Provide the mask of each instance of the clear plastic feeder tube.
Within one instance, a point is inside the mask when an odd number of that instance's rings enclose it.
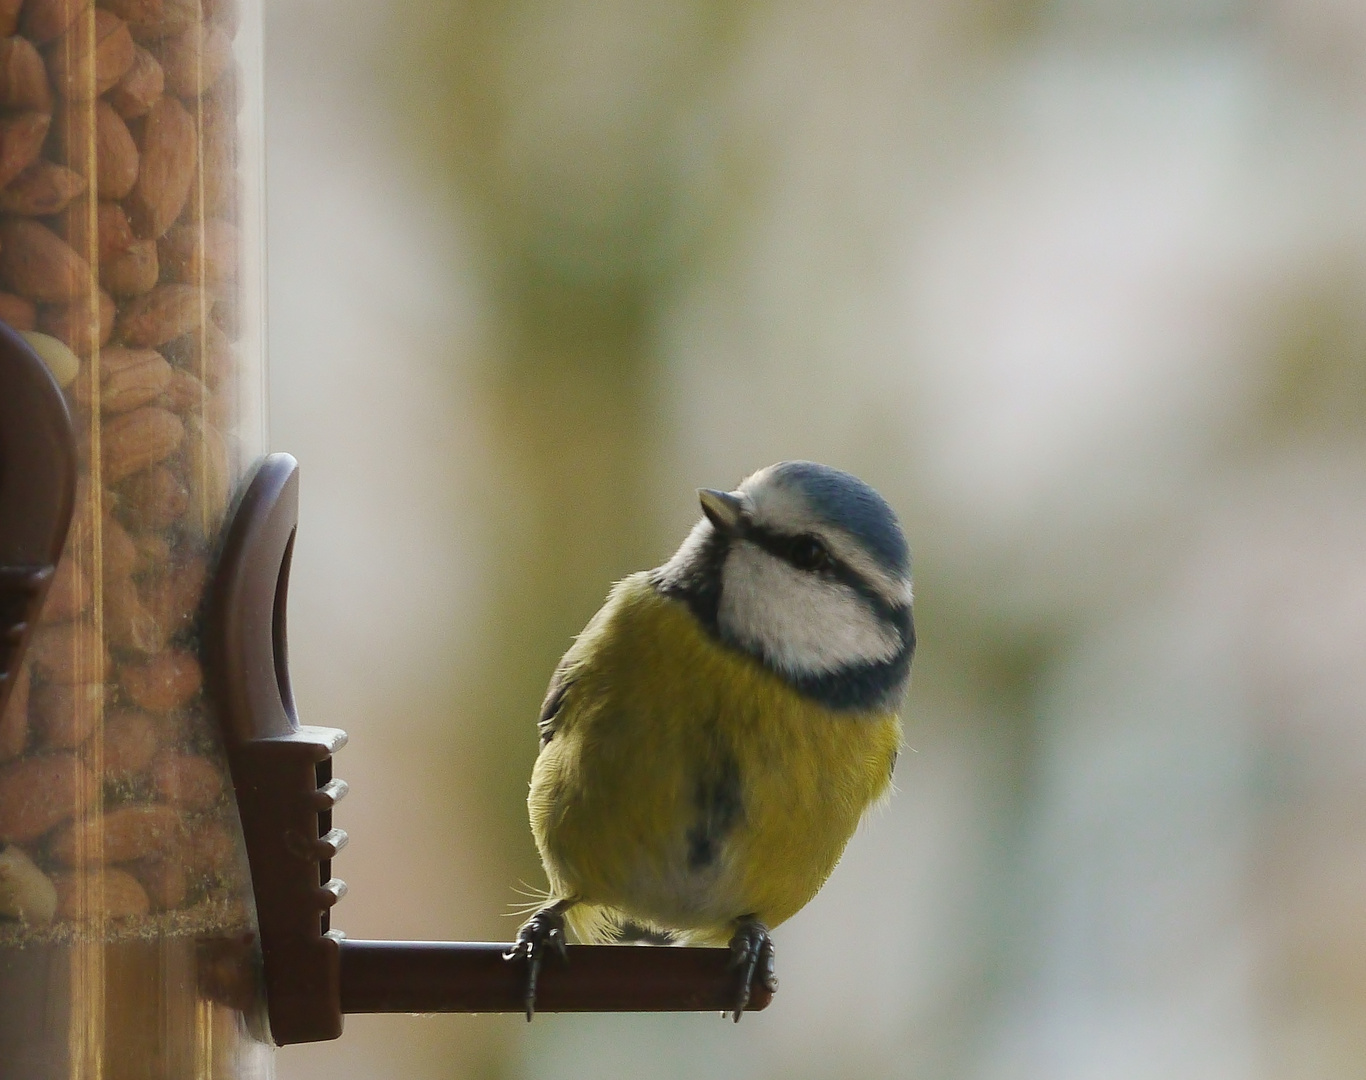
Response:
[[[81,466],[73,526],[18,683],[0,723],[0,1078],[259,1077],[271,1070],[262,1018],[250,883],[214,706],[202,690],[200,613],[205,581],[233,491],[265,447],[262,257],[261,11],[254,0],[0,0],[0,318],[23,332],[65,389],[76,426]]]

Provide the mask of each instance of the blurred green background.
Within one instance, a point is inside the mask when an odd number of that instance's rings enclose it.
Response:
[[[510,938],[519,882],[543,882],[524,818],[537,707],[553,664],[617,578],[665,559],[697,515],[696,486],[726,487],[774,460],[806,456],[856,471],[900,511],[915,550],[920,641],[895,798],[864,825],[823,894],[776,935],[783,988],[771,1009],[734,1026],[710,1016],[352,1017],[341,1042],[280,1052],[281,1078],[885,1078],[1010,1080],[1356,1078],[1366,1074],[1366,102],[1366,4],[1359,0],[931,0],[916,2],[512,0],[274,0],[267,6],[272,443],[303,462],[302,515],[290,616],[295,687],[304,719],[352,733],[337,769],[354,786],[338,817],[353,839],[336,868],[352,889],[333,921],[356,937]]]

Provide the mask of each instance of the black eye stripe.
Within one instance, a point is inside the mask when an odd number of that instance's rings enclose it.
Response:
[[[898,620],[899,606],[891,604],[864,578],[846,563],[842,561],[818,538],[803,534],[797,537],[772,531],[761,526],[750,525],[743,534],[743,538],[750,541],[776,557],[792,564],[791,549],[793,542],[804,538],[817,541],[824,551],[827,561],[817,572],[851,588],[870,604],[883,619],[893,622]]]
[[[839,562],[820,539],[808,534],[795,536],[777,533],[762,527],[750,525],[743,533],[743,538],[752,542],[774,556],[801,569],[811,570],[811,565],[804,565],[799,545],[808,545],[813,554],[818,551],[818,557],[811,561],[823,563],[822,569],[837,577],[837,570],[842,567],[848,572],[853,572]]]

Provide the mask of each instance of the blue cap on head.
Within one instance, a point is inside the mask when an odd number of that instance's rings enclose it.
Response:
[[[874,558],[889,571],[902,576],[909,574],[910,553],[906,540],[894,511],[877,491],[850,473],[814,462],[796,460],[781,462],[763,471],[769,481],[800,491],[814,513],[855,537]]]

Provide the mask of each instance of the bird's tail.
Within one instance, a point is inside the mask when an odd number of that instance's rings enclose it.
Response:
[[[677,945],[681,939],[678,933],[631,917],[619,910],[612,907],[579,903],[566,913],[566,920],[576,940],[588,944],[615,944],[638,943],[657,945]]]
[[[731,924],[705,929],[696,928],[685,930],[667,928],[630,916],[618,909],[580,903],[566,913],[566,920],[576,940],[588,944],[646,944],[658,946],[690,945],[725,946],[736,928]]]
[[[616,931],[619,924],[619,913],[611,908],[579,902],[566,913],[566,921],[575,940],[581,943],[590,944],[613,943],[616,939]]]
[[[678,933],[626,918],[617,925],[614,942],[622,944],[637,943],[661,946],[673,945],[679,942]]]

